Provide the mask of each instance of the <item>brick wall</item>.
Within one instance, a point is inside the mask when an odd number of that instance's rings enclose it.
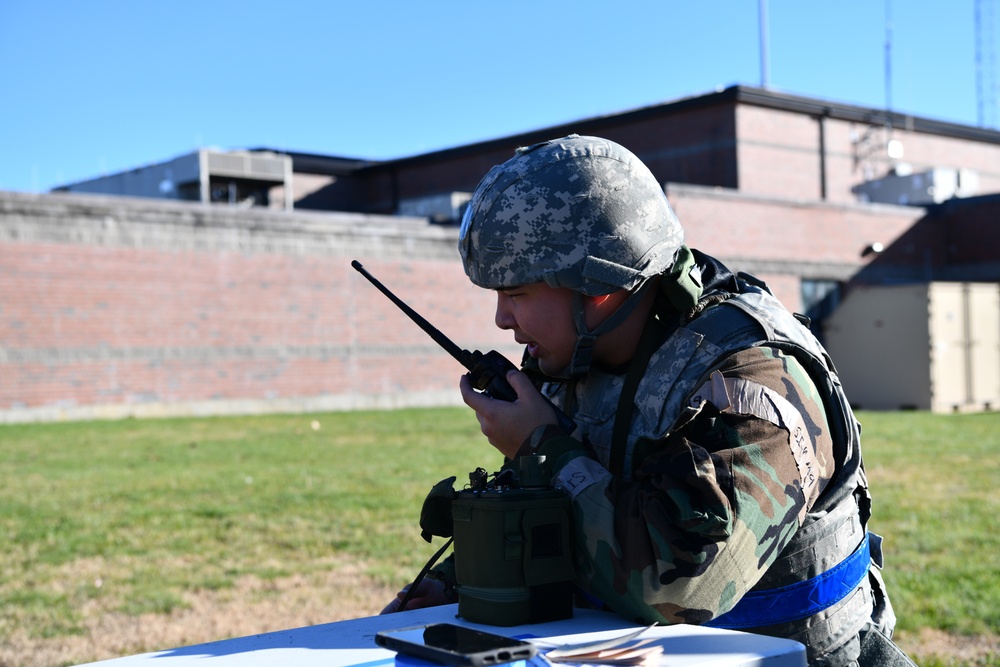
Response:
[[[456,252],[457,229],[431,225],[417,218],[219,208],[196,204],[81,195],[0,193],[0,422],[45,419],[339,409],[459,403],[457,384],[462,368],[349,265],[354,258],[464,349],[499,350],[515,362],[521,355],[508,334],[493,327],[493,296],[468,283]],[[946,246],[947,233],[970,235],[979,218],[967,222],[948,206],[928,216],[922,208],[822,203],[747,195],[719,188],[669,184],[666,193],[686,230],[688,244],[767,281],[777,296],[792,310],[801,310],[801,280],[920,279],[926,268],[926,249]],[[887,247],[881,255],[861,257],[863,247],[877,241]]]
[[[242,211],[191,204],[85,196],[0,194],[0,421],[104,416],[241,412],[274,409],[319,409],[457,402],[460,367],[349,265],[355,258],[459,345],[468,349],[499,349],[515,360],[520,353],[506,334],[492,327],[494,299],[467,281],[456,253],[456,230],[429,226],[423,220],[353,215]]]
[[[734,191],[686,185],[668,184],[667,195],[685,230],[687,244],[723,260],[733,271],[745,271],[765,280],[779,299],[792,311],[801,309],[801,279],[848,281],[863,269],[875,277],[876,262],[880,271],[891,271],[882,256],[861,257],[864,248],[875,241],[891,249],[925,213],[924,209],[912,207],[805,202],[774,197],[747,196]],[[905,264],[909,256],[920,251],[909,247],[892,256]]]

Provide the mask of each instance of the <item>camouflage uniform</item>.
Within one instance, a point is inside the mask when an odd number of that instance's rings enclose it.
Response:
[[[701,306],[670,331],[650,359],[637,390],[620,472],[612,474],[612,431],[626,374],[620,369],[594,368],[579,380],[546,383],[542,390],[576,420],[579,428],[571,435],[553,426],[538,430],[519,453],[541,453],[554,464],[554,483],[571,492],[575,514],[577,581],[588,593],[618,613],[645,623],[709,623],[732,608],[748,591],[773,589],[819,575],[858,548],[864,538],[870,503],[860,457],[857,425],[834,385],[835,376],[811,378],[811,373],[824,374],[822,352],[807,331],[762,288],[732,276],[700,253],[700,261],[712,264],[718,285],[709,285]],[[889,633],[893,620],[876,567],[870,577],[828,610],[768,627],[741,625],[730,626],[804,641],[812,664],[850,664],[859,657],[859,633],[874,614]],[[726,333],[714,340],[698,326],[715,317]],[[839,543],[837,549],[821,545],[825,540]]]
[[[894,620],[878,570],[881,565],[880,540],[865,531],[871,505],[860,454],[860,431],[825,352],[812,335],[755,278],[733,275],[713,258],[683,248],[683,233],[655,180],[635,157],[609,141],[575,136],[529,148],[488,174],[474,193],[461,233],[460,248],[469,278],[480,287],[498,289],[538,281],[592,296],[630,289],[634,301],[659,278],[660,292],[635,358],[622,370],[592,365],[589,350],[595,338],[619,323],[630,310],[589,332],[576,299],[578,342],[570,368],[556,378],[538,378],[541,390],[578,423],[573,434],[551,425],[536,430],[518,454],[543,453],[554,468],[553,483],[566,489],[573,499],[578,585],[592,597],[624,616],[643,622],[712,624],[798,639],[807,645],[811,665],[847,665],[859,660],[861,635],[874,627],[890,635]],[[759,614],[778,591],[800,591],[818,581],[836,580],[842,564],[864,562],[860,575],[823,608],[804,607],[781,616]]]

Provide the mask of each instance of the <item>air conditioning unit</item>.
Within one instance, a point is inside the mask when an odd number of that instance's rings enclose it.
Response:
[[[400,200],[397,213],[402,216],[421,217],[428,217],[432,222],[443,223],[456,223],[460,221],[467,205],[471,198],[471,193],[465,192],[452,192],[436,195]]]
[[[955,197],[968,197],[977,195],[979,190],[978,173],[968,169],[934,168],[925,172],[904,174],[900,173],[891,174],[882,178],[863,183],[852,188],[852,192],[863,202],[921,206],[937,204]]]
[[[287,156],[281,156],[263,153],[237,152],[224,152],[206,151],[207,167],[209,174],[213,175],[283,183],[287,172],[291,170],[291,158]]]

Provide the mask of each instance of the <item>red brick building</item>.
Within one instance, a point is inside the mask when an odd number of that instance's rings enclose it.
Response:
[[[295,201],[293,210],[75,193],[76,185],[46,196],[0,192],[0,421],[287,410],[291,411],[456,403],[460,367],[349,266],[355,257],[461,347],[500,350],[515,360],[520,351],[492,325],[492,298],[466,281],[457,255],[455,218],[480,177],[520,146],[571,133],[600,135],[624,144],[651,167],[687,230],[689,244],[766,280],[788,307],[823,318],[849,284],[944,280],[1000,281],[1000,133],[743,87],[708,95],[395,161],[379,163],[292,153],[293,177],[270,191],[271,202]],[[860,201],[859,193],[895,203]]]

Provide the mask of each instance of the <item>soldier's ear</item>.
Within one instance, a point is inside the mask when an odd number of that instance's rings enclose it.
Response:
[[[625,289],[605,295],[595,296],[583,295],[584,299],[590,303],[591,308],[601,315],[601,321],[618,310],[618,309],[627,298],[629,293]]]

